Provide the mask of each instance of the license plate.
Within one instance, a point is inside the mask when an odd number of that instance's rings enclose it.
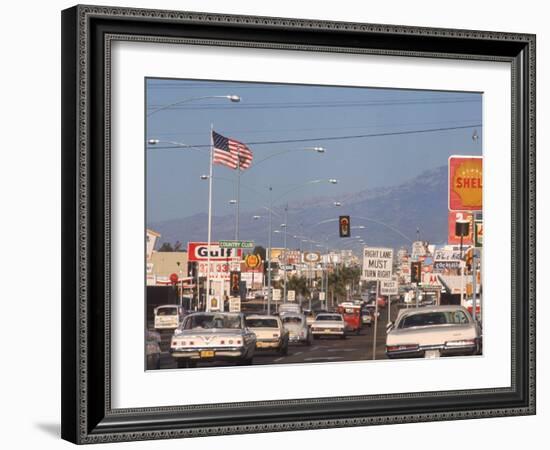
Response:
[[[209,358],[214,357],[214,351],[212,350],[205,350],[200,352],[200,357],[203,358]]]
[[[425,352],[425,358],[428,359],[432,359],[439,358],[440,356],[440,351],[438,350],[428,350],[426,351]]]
[[[324,332],[330,332],[333,330],[329,329],[325,329]]]

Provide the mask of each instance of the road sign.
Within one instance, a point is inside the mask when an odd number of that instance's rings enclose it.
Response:
[[[227,240],[220,240],[218,245],[222,248],[253,248],[254,246],[254,241],[247,241]]]
[[[287,298],[286,300],[290,302],[294,302],[295,300],[295,291],[293,290],[288,290],[287,293]]]
[[[391,280],[393,273],[393,249],[389,248],[385,248],[365,247],[363,251],[363,263],[362,278],[363,280],[372,281]]]
[[[319,292],[319,299],[320,301],[324,301],[325,299],[325,292]]]
[[[240,312],[241,310],[241,301],[240,297],[230,297],[229,300],[229,312]]]
[[[383,295],[397,295],[398,293],[398,281],[394,279],[392,280],[385,280],[381,281],[380,288],[380,294]]]
[[[483,222],[481,221],[475,221],[475,238],[474,236],[475,243],[475,247],[479,248],[483,246]]]
[[[482,157],[478,156],[451,156],[448,163],[449,175],[448,181],[449,189],[448,206],[450,211],[478,211],[482,210]]]
[[[281,299],[281,289],[273,289],[272,298],[275,301],[280,301]]]

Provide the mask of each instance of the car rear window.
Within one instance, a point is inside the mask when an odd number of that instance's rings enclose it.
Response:
[[[465,324],[469,323],[468,317],[466,315],[463,311],[443,311],[439,312],[430,312],[410,315],[403,318],[398,328],[405,328],[421,326],[457,324]]]
[[[165,307],[157,309],[156,314],[158,316],[164,316],[173,315],[177,315],[177,308],[175,307]]]
[[[246,321],[246,325],[251,328],[278,328],[278,323],[276,319],[267,319],[251,318],[247,318]]]
[[[208,314],[199,314],[197,315],[188,316],[184,325],[184,329],[218,329],[222,328],[237,329],[241,329],[241,317],[236,315]]]
[[[285,317],[281,320],[286,324],[301,324],[302,322],[302,318],[300,317]]]
[[[342,317],[338,315],[318,315],[316,318],[317,321],[342,321]]]

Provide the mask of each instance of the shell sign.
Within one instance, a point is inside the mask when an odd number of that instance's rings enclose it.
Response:
[[[478,156],[451,156],[449,159],[449,211],[478,211],[482,210],[482,157]]]

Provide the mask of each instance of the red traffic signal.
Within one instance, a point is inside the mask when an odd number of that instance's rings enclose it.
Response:
[[[416,262],[412,262],[411,265],[411,282],[414,283],[421,283],[422,269],[422,264],[421,260]]]
[[[239,271],[231,271],[230,274],[230,294],[233,296],[239,296],[240,294],[240,290],[241,272]]]
[[[339,236],[343,238],[344,237],[350,237],[351,235],[350,216],[339,216]]]

